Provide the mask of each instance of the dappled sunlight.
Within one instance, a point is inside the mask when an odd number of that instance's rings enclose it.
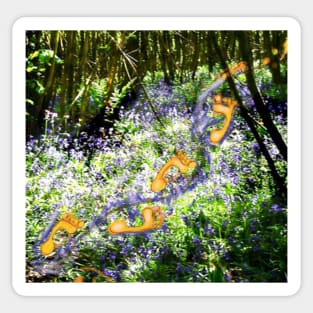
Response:
[[[287,269],[287,203],[278,183],[277,174],[286,185],[287,163],[262,117],[252,95],[248,63],[236,61],[234,54],[226,67],[215,60],[214,65],[200,64],[194,65],[189,54],[189,68],[180,73],[171,68],[168,60],[156,59],[157,69],[147,71],[136,87],[136,98],[130,95],[135,79],[129,80],[142,68],[136,64],[139,59],[136,51],[127,46],[127,40],[136,40],[137,33],[112,32],[108,34],[99,33],[99,42],[112,38],[96,54],[100,60],[111,51],[112,55],[101,73],[99,69],[88,70],[88,61],[82,60],[84,79],[76,86],[78,91],[68,108],[65,99],[69,95],[60,87],[59,103],[49,108],[41,126],[33,120],[28,121],[29,129],[34,131],[34,127],[42,130],[40,135],[30,134],[26,144],[26,255],[29,266],[46,282],[238,282],[285,281]],[[269,67],[271,58],[260,56],[261,67],[255,69],[255,89],[261,93],[262,106],[283,139],[287,142],[287,85],[273,83],[273,68]],[[44,56],[39,53],[28,57],[28,74],[34,73],[37,60],[42,66],[51,61],[51,55]],[[284,66],[287,43],[282,48],[270,47],[270,54],[282,59],[281,82],[287,70]],[[92,32],[75,34],[92,43]],[[167,38],[178,42],[183,39],[170,32]],[[74,41],[74,34],[62,33],[68,40]],[[126,81],[127,88],[118,90],[116,86]],[[198,36],[196,32],[188,34],[190,42]],[[34,76],[29,76],[29,91],[32,87]],[[92,117],[99,115],[99,119],[92,124]],[[104,102],[108,111],[100,111]],[[71,115],[64,123],[65,112]],[[202,50],[209,55],[215,55],[212,51]],[[159,66],[157,62],[165,62],[167,66]],[[217,36],[217,43],[222,45],[222,40]],[[231,79],[234,87],[228,87]],[[128,74],[120,74],[127,69]],[[85,53],[84,58],[91,57]]]

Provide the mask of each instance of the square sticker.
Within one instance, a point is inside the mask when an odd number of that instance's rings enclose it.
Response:
[[[301,35],[299,22],[289,17],[139,17],[33,17],[16,20],[12,32],[12,131],[13,135],[12,208],[12,284],[17,293],[26,296],[286,296],[296,293],[300,287],[301,266],[300,127],[301,97],[300,89]]]

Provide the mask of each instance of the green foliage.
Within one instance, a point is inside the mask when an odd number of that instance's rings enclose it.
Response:
[[[94,105],[90,107],[92,113],[94,113],[99,109],[103,107],[103,100],[105,97],[107,89],[107,81],[106,79],[102,79],[98,81],[93,81],[89,89],[88,90],[89,97],[91,97],[93,104]]]
[[[63,64],[63,60],[56,55],[54,57],[54,52],[49,49],[41,49],[33,52],[28,55],[26,59],[26,75],[27,73],[26,87],[29,93],[32,92],[36,95],[42,95],[45,90],[45,76],[48,69],[51,65],[52,59],[54,58],[56,64]],[[27,104],[34,105],[35,98],[31,99],[27,98],[26,101]]]
[[[96,32],[97,45],[93,45],[90,32],[62,33],[62,54],[56,57],[50,47],[50,32],[45,32],[36,43],[30,42],[30,51],[26,59],[27,99],[28,108],[36,108],[36,100],[42,97],[53,57],[58,66],[51,88],[56,96],[66,95],[65,111],[76,132],[76,137],[64,131],[56,113],[46,111],[45,132],[39,139],[30,138],[26,147],[26,258],[44,282],[71,282],[80,275],[90,282],[95,275],[81,271],[81,266],[93,266],[117,281],[126,282],[287,282],[287,203],[276,192],[269,168],[249,128],[236,112],[234,119],[233,131],[219,147],[206,147],[191,135],[191,113],[200,94],[214,82],[223,69],[216,63],[216,57],[207,41],[198,38],[207,38],[208,32],[166,33],[169,47],[165,47],[160,34],[154,38],[154,33],[128,32]],[[167,202],[165,196],[179,192],[181,186],[188,186],[198,178],[193,170],[179,177],[177,169],[171,169],[167,175],[169,182],[164,191],[164,197],[154,201],[150,186],[157,173],[178,150],[184,151],[190,159],[195,159],[205,178],[198,182],[197,187]],[[255,78],[275,123],[285,141],[287,138],[287,122],[286,113],[287,85],[273,85],[269,68],[255,68]],[[85,226],[71,237],[70,251],[66,251],[67,235],[57,234],[59,260],[54,255],[42,259],[38,246],[46,232],[67,211],[85,221]],[[125,218],[130,226],[139,226],[143,223],[141,212],[145,206],[161,205],[166,218],[163,226],[148,233],[111,236],[107,227],[114,221]],[[119,108],[120,117],[107,132],[104,138],[89,137],[85,134],[79,135],[82,117],[86,120],[96,114],[107,100],[113,106],[109,109]],[[254,110],[252,100],[245,97],[244,102],[251,114],[280,175],[286,175],[287,167]],[[147,89],[148,95],[139,94],[137,103],[121,108],[121,101],[137,81],[139,76]],[[225,47],[221,36],[217,36],[219,43],[231,60],[236,60],[230,47]],[[200,43],[197,69],[195,73],[194,42]],[[243,90],[246,84],[245,75],[237,75],[235,82]],[[147,203],[128,205],[127,199],[147,198]],[[226,82],[215,90],[229,96],[229,88]],[[123,206],[114,205],[103,215],[104,207],[122,200]],[[90,40],[88,54],[83,52],[83,40]],[[164,84],[164,79],[171,72],[171,87]],[[53,103],[53,112],[61,113],[59,103]],[[72,79],[65,89],[60,78]],[[287,67],[281,62],[282,77],[286,77]],[[84,72],[80,73],[82,56],[84,55]],[[85,106],[85,116],[79,116],[80,109]],[[210,162],[202,153],[206,149],[210,156]],[[212,126],[202,134],[209,137]],[[63,64],[65,59],[70,59],[72,64]],[[160,51],[167,52],[166,57],[160,56]],[[154,113],[147,98],[153,103]],[[48,265],[53,268],[51,272],[46,269]],[[104,282],[98,275],[97,281]],[[90,76],[90,84],[85,83]],[[210,72],[207,64],[210,60]],[[33,277],[26,278],[33,282]],[[44,48],[38,49],[40,43]]]
[[[58,218],[68,210],[85,221],[87,226],[81,231],[87,233],[61,265],[63,270],[56,275],[44,276],[44,281],[70,282],[82,274],[89,282],[94,276],[90,273],[82,273],[80,266],[91,266],[101,270],[118,281],[127,282],[241,282],[286,281],[287,265],[287,216],[286,203],[275,195],[266,161],[257,150],[257,146],[240,117],[236,115],[233,131],[222,145],[210,150],[211,160],[210,165],[200,154],[202,146],[191,137],[189,116],[184,108],[191,99],[179,84],[171,88],[161,84],[157,88],[149,87],[149,92],[165,127],[161,130],[143,96],[133,107],[122,112],[120,121],[116,121],[113,138],[120,143],[117,147],[107,138],[90,143],[99,147],[89,158],[85,156],[79,138],[73,141],[74,148],[68,154],[64,148],[72,138],[68,135],[49,132],[40,140],[28,142],[26,164],[27,177],[26,196],[26,217],[27,259],[30,263],[37,257],[33,246],[51,222],[51,215],[57,213]],[[183,194],[169,204],[160,203],[166,216],[164,226],[149,233],[115,236],[108,235],[108,224],[119,219],[127,219],[130,226],[142,226],[142,217],[140,213],[144,207],[159,204],[154,202],[142,203],[134,207],[113,208],[106,216],[104,223],[88,232],[91,221],[102,212],[104,205],[110,201],[124,199],[135,194],[148,198],[152,196],[150,185],[157,172],[177,149],[184,151],[190,159],[194,159],[209,176],[193,190]],[[193,171],[167,185],[165,192],[170,193],[181,185],[192,183]],[[191,90],[199,90],[198,85],[208,78],[204,75],[189,85]],[[48,131],[54,124],[51,113],[47,123]],[[102,86],[92,86],[95,91],[105,87],[104,81]],[[169,171],[169,177],[174,177],[178,171]],[[276,161],[284,169],[284,161]],[[97,276],[97,281],[104,282],[103,278]],[[286,125],[279,119],[282,128]],[[273,144],[268,142],[269,147],[273,148]]]
[[[127,82],[127,84],[121,87],[117,85],[115,86],[111,96],[110,99],[112,104],[112,108],[119,106],[119,105],[123,99],[131,89],[133,85],[137,78],[136,77]]]

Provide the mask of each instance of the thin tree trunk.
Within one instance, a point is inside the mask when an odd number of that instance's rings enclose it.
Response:
[[[111,58],[109,65],[107,81],[107,88],[105,102],[104,100],[104,105],[109,107],[111,106],[110,99],[114,86],[114,81],[116,76],[118,63],[119,55],[118,47],[116,46],[117,44],[114,37],[113,36],[111,40],[112,42],[112,46],[113,48],[111,52],[112,55]],[[122,39],[120,40],[125,40],[123,39]]]
[[[68,53],[68,70],[67,77],[68,81],[67,92],[67,98],[68,104],[73,100],[74,94],[74,64],[75,62],[74,55],[76,51],[76,41],[75,39],[77,35],[77,33],[73,31],[69,31]],[[65,113],[69,114],[68,109],[69,111],[69,105]]]
[[[164,42],[164,31],[160,31],[158,40],[160,48],[160,61],[162,70],[164,74],[164,81],[168,84],[170,84],[170,78],[167,69],[167,53]]]
[[[177,62],[179,69],[179,79],[182,84],[183,80],[183,69],[182,62],[181,45],[181,36],[175,32],[174,35],[175,53],[176,62]]]
[[[281,45],[280,42],[280,35],[278,31],[273,31],[272,34],[272,48],[274,48],[275,49],[271,49],[271,59],[270,68],[272,75],[274,85],[275,84],[280,84],[282,80],[281,78],[280,65],[280,60],[279,49]]]
[[[172,53],[173,42],[171,34],[171,32],[167,31],[165,31],[164,36],[164,47],[166,52],[167,58],[166,57],[167,62],[167,66],[171,82],[173,82],[175,77],[175,70],[176,66],[174,61],[173,58],[173,51]]]
[[[194,80],[197,71],[199,55],[199,33],[197,32],[195,32],[193,38],[194,45],[194,49],[192,59],[192,80]]]
[[[89,41],[89,32],[85,30],[84,35],[84,44],[82,48],[81,68],[81,84],[84,84],[84,86],[80,108],[80,113],[81,125],[84,126],[86,119],[86,114],[88,107],[88,96],[87,98],[90,82],[91,84],[91,76],[90,78],[88,77],[87,79],[88,73],[88,61]]]
[[[66,102],[69,100],[66,98],[68,89],[69,79],[70,54],[71,52],[71,33],[67,32],[65,32],[66,40],[65,39],[66,45],[64,51],[65,51],[64,62],[62,77],[61,89],[60,98],[60,113],[62,121],[63,126],[65,126],[64,116],[66,113]]]
[[[284,141],[282,137],[274,123],[269,112],[265,106],[262,98],[255,81],[253,67],[252,57],[250,45],[248,41],[248,37],[246,31],[241,31],[237,33],[239,41],[239,47],[242,54],[243,61],[247,62],[248,69],[245,73],[247,80],[247,84],[251,94],[257,110],[260,115],[265,126],[283,158],[287,161],[287,146]]]

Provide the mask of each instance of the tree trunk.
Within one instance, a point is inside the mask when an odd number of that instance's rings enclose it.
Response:
[[[194,81],[197,70],[198,65],[199,51],[199,33],[197,32],[195,32],[193,41],[194,43],[194,47],[192,59],[192,81],[193,79]]]
[[[273,122],[269,112],[265,106],[263,100],[256,84],[254,76],[252,55],[247,33],[244,31],[237,32],[239,42],[239,46],[242,56],[243,60],[248,64],[248,69],[245,73],[247,81],[247,84],[254,102],[257,110],[260,115],[265,126],[268,132],[286,162],[287,160],[287,146],[277,128]]]
[[[272,42],[271,57],[270,68],[272,75],[274,85],[275,84],[281,84],[282,78],[281,80],[280,63],[280,59],[279,50],[281,46],[280,39],[280,35],[278,31],[273,31],[272,34]]]
[[[65,32],[65,39],[66,45],[64,51],[65,52],[63,69],[62,76],[61,90],[60,97],[60,119],[61,117],[63,128],[65,125],[64,117],[66,113],[66,103],[68,102],[67,95],[68,86],[69,80],[69,70],[70,62],[69,62],[71,50],[71,33],[67,32]]]
[[[86,113],[88,109],[89,100],[88,97],[88,92],[91,81],[91,76],[89,79],[88,74],[88,62],[89,40],[89,31],[85,31],[84,34],[84,44],[82,48],[82,56],[80,64],[81,64],[81,85],[84,85],[84,91],[82,95],[81,103],[80,108],[80,113],[81,125],[84,126],[86,119]]]
[[[164,76],[164,81],[167,83],[165,84],[170,84],[171,82],[170,77],[167,70],[167,53],[164,42],[164,31],[160,31],[159,34],[159,38],[158,38],[160,49],[160,60],[161,66]]]
[[[52,32],[51,48],[53,48],[53,56],[52,58],[48,76],[46,82],[44,91],[38,102],[35,114],[35,117],[33,121],[32,129],[31,133],[33,134],[37,133],[40,129],[43,123],[45,115],[45,109],[46,111],[48,101],[51,99],[52,89],[55,76],[55,64],[56,56],[59,44],[60,34],[59,30],[54,32]]]
[[[107,84],[107,88],[106,97],[104,103],[104,105],[109,107],[111,106],[110,99],[112,93],[114,88],[114,81],[116,76],[117,70],[118,65],[119,53],[117,45],[117,42],[113,40],[118,40],[117,35],[116,38],[111,38],[112,44],[111,57],[108,70]],[[124,34],[121,35],[124,36]]]
[[[283,178],[279,175],[274,163],[266,147],[262,138],[259,134],[254,124],[254,122],[246,108],[242,105],[242,100],[238,92],[234,81],[231,75],[228,75],[227,78],[228,83],[235,98],[238,103],[240,108],[240,112],[242,116],[247,123],[259,145],[260,149],[266,160],[269,166],[273,179],[276,183],[277,191],[282,193],[285,197],[287,194],[287,189],[286,184]],[[211,39],[215,47],[216,53],[219,58],[222,68],[228,69],[228,66],[222,53],[217,42],[214,32],[211,32]]]

